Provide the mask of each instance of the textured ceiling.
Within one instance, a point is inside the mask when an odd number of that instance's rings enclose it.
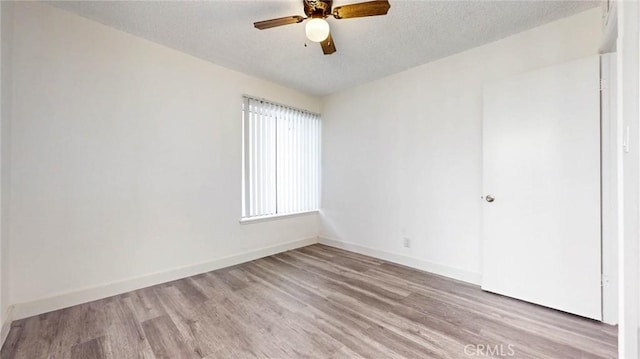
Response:
[[[254,28],[252,22],[291,15],[304,15],[302,1],[162,1],[82,1],[54,2],[50,4],[113,27],[232,69],[279,83],[314,95],[324,95],[369,81],[500,39],[515,33],[597,6],[599,2],[587,1],[413,1],[390,0],[391,8],[387,16],[337,20],[328,18],[337,49],[334,55],[324,56],[318,44],[310,43],[305,47],[304,23],[285,26],[261,31]],[[334,0],[334,7],[360,0]]]

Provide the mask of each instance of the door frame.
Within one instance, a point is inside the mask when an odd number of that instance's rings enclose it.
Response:
[[[619,147],[620,149],[616,108],[616,53],[611,53],[601,54],[600,61],[601,69],[600,73],[601,81],[601,192],[602,253],[602,322],[614,325],[618,323],[618,242],[619,220],[619,193],[622,167],[620,161]]]

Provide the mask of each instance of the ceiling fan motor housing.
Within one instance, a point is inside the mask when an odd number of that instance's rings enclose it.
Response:
[[[304,9],[306,16],[314,18],[319,17],[323,18],[328,17],[331,13],[332,4],[332,0],[304,0]]]

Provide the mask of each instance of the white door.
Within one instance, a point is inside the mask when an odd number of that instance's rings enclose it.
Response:
[[[599,86],[599,57],[588,58],[549,67],[488,84],[484,90],[483,147],[483,182],[484,192],[483,229],[484,243],[482,289],[594,319],[601,319],[600,127]]]

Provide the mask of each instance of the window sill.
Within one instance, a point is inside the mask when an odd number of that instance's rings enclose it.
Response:
[[[280,214],[264,216],[255,217],[243,218],[239,220],[240,224],[248,224],[266,221],[284,219],[288,217],[293,217],[309,215],[319,213],[319,210],[312,210],[310,211],[296,212],[294,213]]]

